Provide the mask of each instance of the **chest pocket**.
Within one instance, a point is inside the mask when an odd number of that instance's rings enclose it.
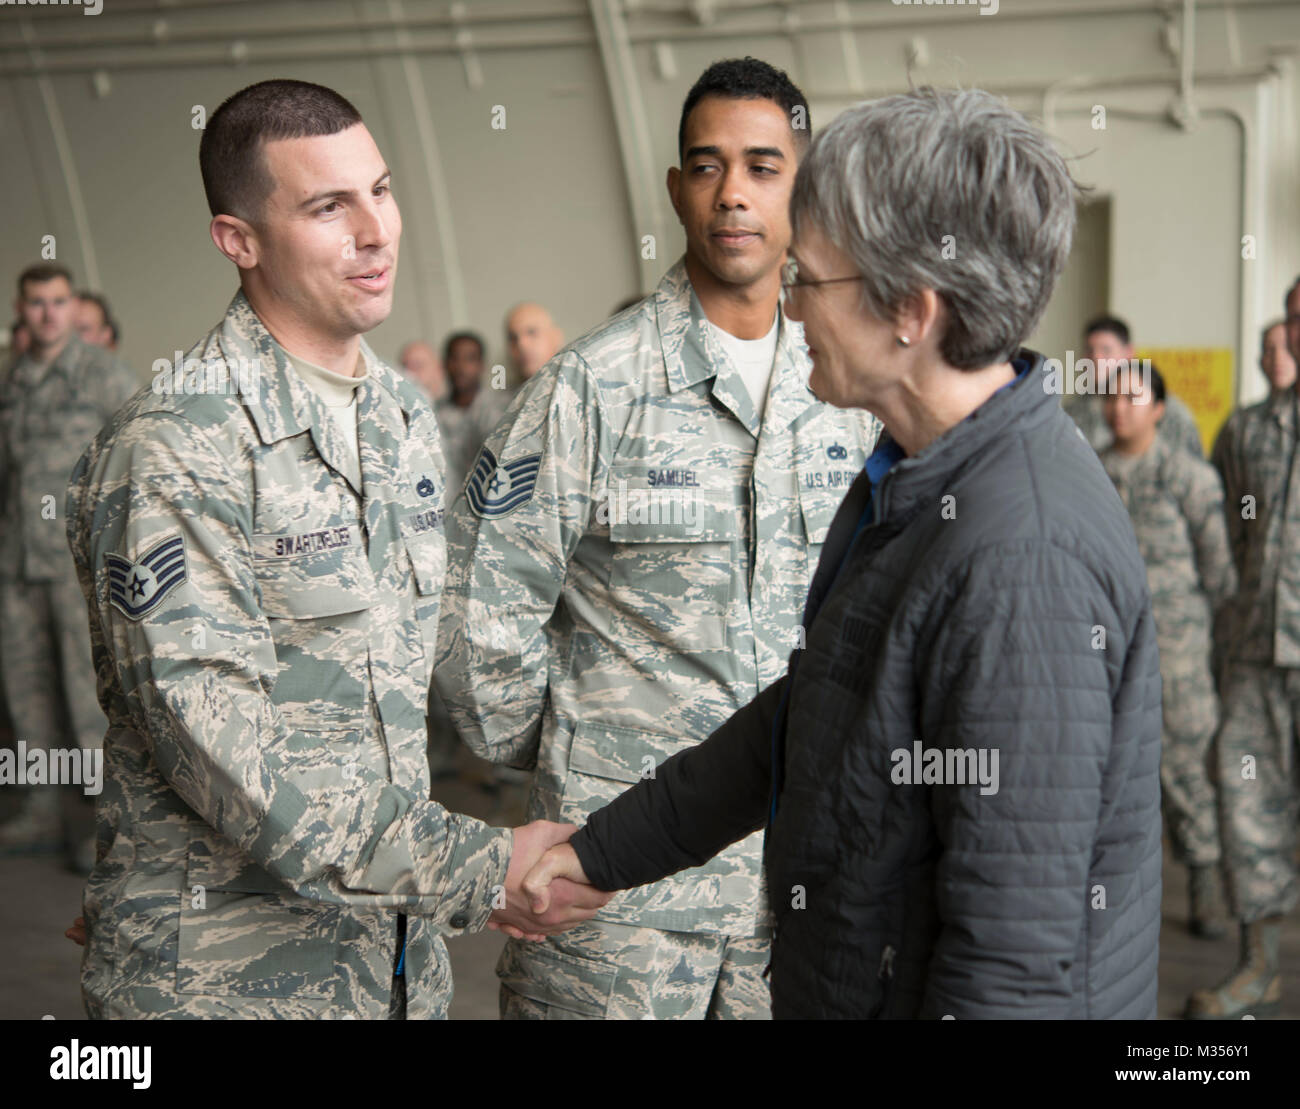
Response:
[[[653,488],[647,484],[645,467],[611,473],[609,510],[611,553],[609,587],[616,605],[655,642],[676,651],[725,649],[727,615],[735,587],[733,581],[741,567],[739,509],[730,503],[730,492],[697,487]]]
[[[374,605],[376,594],[373,577],[361,544],[360,528],[356,525],[332,526],[289,535],[254,535],[255,572],[262,595],[262,609],[268,617],[299,620],[329,617],[362,611]]]
[[[808,565],[809,583],[817,566],[822,546],[825,542],[833,519],[843,495],[841,491],[808,488],[801,483],[799,495],[799,503],[808,551]]]

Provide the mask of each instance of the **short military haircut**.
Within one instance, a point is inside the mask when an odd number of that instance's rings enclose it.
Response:
[[[683,104],[679,124],[679,160],[684,157],[686,124],[690,112],[705,98],[711,96],[735,99],[766,99],[775,102],[782,108],[791,124],[796,146],[802,151],[810,139],[811,119],[807,101],[802,92],[789,78],[785,72],[751,56],[745,58],[718,61],[709,66],[690,89]],[[796,127],[796,109],[800,109],[798,123]]]
[[[101,313],[103,322],[109,329],[113,343],[119,342],[120,334],[118,324],[111,311],[104,295],[90,290],[83,290],[76,293],[78,300],[94,303]]]
[[[70,289],[73,282],[71,273],[68,269],[58,264],[49,262],[30,265],[20,273],[17,282],[17,288],[20,298],[24,298],[26,294],[26,284],[31,283],[44,283],[55,279],[62,278],[68,282]]]
[[[1122,344],[1128,345],[1130,341],[1130,332],[1127,324],[1120,318],[1110,315],[1102,315],[1091,320],[1085,325],[1084,333],[1086,337],[1098,332],[1106,332],[1112,334],[1118,338]]]
[[[443,359],[444,363],[450,360],[453,348],[456,343],[464,341],[472,342],[476,345],[479,359],[485,358],[486,347],[483,340],[477,333],[468,330],[452,332],[445,340],[443,347]]]
[[[199,156],[201,173],[210,213],[232,215],[251,223],[257,222],[274,185],[265,159],[263,144],[270,141],[336,134],[363,121],[358,111],[348,100],[329,88],[299,80],[272,79],[246,87],[225,100],[210,117],[201,137]]]

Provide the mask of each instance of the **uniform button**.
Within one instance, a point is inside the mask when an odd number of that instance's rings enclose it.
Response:
[[[469,921],[469,917],[462,913],[456,913],[450,920],[450,926],[456,929],[462,929],[468,926]]]

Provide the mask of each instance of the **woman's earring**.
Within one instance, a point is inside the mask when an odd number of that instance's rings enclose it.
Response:
[[[899,336],[895,338],[898,346],[905,348],[910,345],[910,341],[907,337]]]

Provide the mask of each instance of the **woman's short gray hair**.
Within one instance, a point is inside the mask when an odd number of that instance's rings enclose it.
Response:
[[[975,368],[1009,359],[1040,319],[1069,254],[1074,228],[1076,186],[1061,155],[1042,131],[995,96],[980,90],[942,91],[926,87],[846,109],[815,137],[799,168],[790,203],[794,236],[815,226],[851,258],[863,278],[864,307],[879,319],[892,320],[905,300],[925,288],[935,289],[947,308],[948,321],[939,347],[946,362],[957,368]]]

